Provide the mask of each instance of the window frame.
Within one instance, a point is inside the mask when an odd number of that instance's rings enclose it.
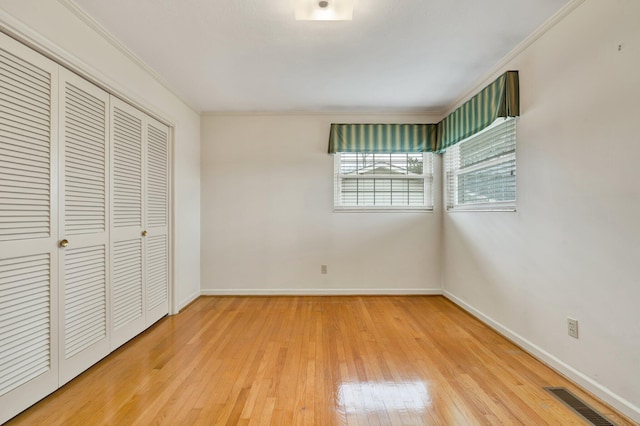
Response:
[[[343,154],[366,154],[355,152],[339,152],[334,154],[334,191],[333,212],[392,212],[396,213],[405,212],[434,212],[434,192],[433,188],[434,178],[434,154],[430,152],[423,152],[419,153],[411,152],[399,152],[390,154],[422,154],[422,175],[377,174],[365,175],[348,175],[340,173]],[[371,205],[354,206],[342,205],[339,204],[342,192],[342,185],[343,179],[351,179],[356,180],[365,179],[369,180],[373,179],[400,180],[423,180],[423,189],[422,193],[425,204],[417,206],[401,205],[396,206],[390,205],[377,206]],[[369,153],[373,155],[389,155],[389,153]]]
[[[517,117],[509,117],[498,119],[488,127],[482,131],[462,141],[450,148],[444,153],[443,159],[444,184],[443,189],[445,201],[444,205],[447,212],[466,212],[470,211],[499,212],[517,212],[517,161],[516,157],[517,147]],[[458,188],[458,176],[506,163],[514,162],[512,173],[515,179],[514,185],[515,196],[512,201],[504,201],[482,202],[460,204],[455,200],[451,200],[452,195],[457,198]],[[513,131],[514,145],[513,150],[475,163],[464,168],[451,169],[450,164],[450,160],[446,155],[452,155],[450,150],[453,148],[459,149],[462,144],[474,140],[485,133],[502,125],[506,125],[509,122],[513,122]]]

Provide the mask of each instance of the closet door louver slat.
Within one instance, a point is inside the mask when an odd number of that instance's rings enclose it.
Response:
[[[0,84],[2,88],[0,97],[4,105],[0,107],[0,212],[0,241],[18,240],[48,237],[51,231],[50,214],[50,161],[51,110],[50,106],[51,80],[50,74],[6,51],[0,50]],[[21,173],[24,168],[31,173]]]
[[[107,135],[106,120],[107,106],[104,101],[99,100],[66,81],[65,104],[65,139],[64,143],[65,181],[72,185],[77,182],[85,183],[81,191],[74,186],[65,188],[65,236],[98,232],[106,230],[106,149]],[[82,141],[93,138],[97,143],[91,149],[87,149]],[[86,107],[85,103],[92,103],[92,108]],[[100,127],[94,123],[102,123]],[[87,221],[88,216],[93,219]],[[91,127],[86,123],[91,122]]]
[[[113,327],[116,330],[126,325],[131,321],[141,317],[143,313],[142,308],[142,244],[140,240],[125,241],[114,243],[113,248],[112,265],[114,273],[112,283],[114,297],[113,298],[114,309],[113,310]]]
[[[0,391],[1,396],[48,370],[51,362],[50,351],[50,320],[51,312],[49,304],[50,291],[51,260],[47,253],[0,260],[0,331]],[[31,320],[21,316],[27,313]],[[35,317],[39,321],[32,321]]]
[[[167,301],[167,293],[168,275],[167,266],[168,255],[167,238],[163,235],[148,237],[147,244],[147,302],[149,310],[156,308]]]
[[[114,227],[119,228],[130,226],[142,226],[142,146],[142,123],[139,118],[132,116],[122,109],[115,107],[113,116],[114,124],[114,160],[113,164],[114,186],[113,207]]]
[[[147,226],[152,227],[167,226],[168,192],[168,175],[167,171],[168,161],[168,136],[167,129],[161,130],[152,125],[148,125],[147,152]]]
[[[106,321],[107,308],[106,303],[106,267],[105,263],[106,255],[104,245],[93,247],[67,250],[65,254],[66,261],[65,268],[65,312],[66,316],[65,329],[65,359],[68,359],[97,342],[106,338],[107,334]],[[81,262],[71,265],[79,257],[83,258]],[[86,252],[90,252],[90,256],[86,256]]]

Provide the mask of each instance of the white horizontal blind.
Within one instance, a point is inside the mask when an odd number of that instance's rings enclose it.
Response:
[[[363,153],[339,153],[335,155],[334,174],[334,207],[338,210],[355,210],[432,209],[433,154],[429,153],[389,153],[385,154]]]
[[[500,119],[486,130],[467,139],[447,149],[444,157],[446,180],[447,209],[469,210],[473,209],[514,210],[516,199],[516,160],[515,156],[516,142],[516,118]]]
[[[50,74],[0,48],[0,83],[2,87],[0,94],[0,241],[20,240],[46,237],[50,236],[50,195],[51,79]]]
[[[0,396],[12,390],[50,369],[50,273],[51,263],[50,254],[38,254],[0,260]]]

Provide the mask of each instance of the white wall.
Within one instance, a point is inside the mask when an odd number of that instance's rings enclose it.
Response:
[[[517,168],[517,213],[451,213],[444,216],[444,281],[447,294],[586,387],[640,422],[640,178],[638,162],[640,155],[640,3],[636,0],[588,0],[503,68],[519,70],[522,116],[518,124]],[[580,338],[576,341],[567,335],[567,316],[579,319]]]
[[[370,115],[252,115],[202,116],[202,286],[204,294],[283,293],[307,294],[366,293],[424,293],[432,290],[441,291],[440,257],[441,213],[333,213],[333,157],[327,153],[330,122],[434,122],[438,117]],[[320,264],[328,264],[328,274],[320,275]]]
[[[176,247],[175,270],[177,297],[180,306],[199,294],[200,278],[199,252],[200,222],[199,180],[200,116],[144,70],[58,1],[26,0],[0,0],[0,21],[32,39],[41,48],[55,52],[62,52],[73,62],[105,82],[112,88],[175,124],[174,185],[176,210],[175,215],[175,243]]]
[[[438,213],[439,199],[435,213],[332,213],[332,159],[326,152],[329,122],[435,122],[439,117],[414,116],[284,115],[209,116],[202,119],[202,148],[199,116],[152,77],[56,0],[0,0],[2,19],[17,19],[51,46],[57,46],[103,77],[112,87],[175,123],[176,281],[179,301],[183,304],[199,293],[201,271],[203,291],[212,293],[273,292],[426,292],[440,289],[443,274],[447,294],[627,414],[640,421],[640,284],[640,224],[640,195],[637,160],[640,156],[637,125],[640,114],[640,3],[636,0],[589,0],[503,68],[520,70],[523,115],[518,127],[518,213]],[[566,335],[566,316],[580,320],[580,340],[573,340]],[[441,220],[444,224],[444,260],[441,256]],[[328,275],[319,274],[320,263],[329,265]]]

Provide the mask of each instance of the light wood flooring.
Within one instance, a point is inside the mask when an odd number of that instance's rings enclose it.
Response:
[[[475,425],[520,424],[529,425],[582,425],[586,423],[542,389],[546,386],[565,386],[620,425],[632,424],[606,407],[441,296],[412,296],[402,297],[372,296],[368,297],[201,297],[177,316],[167,317],[47,398],[12,420],[8,424],[85,425],[145,425],[156,424],[179,425],[247,424],[298,425]]]

